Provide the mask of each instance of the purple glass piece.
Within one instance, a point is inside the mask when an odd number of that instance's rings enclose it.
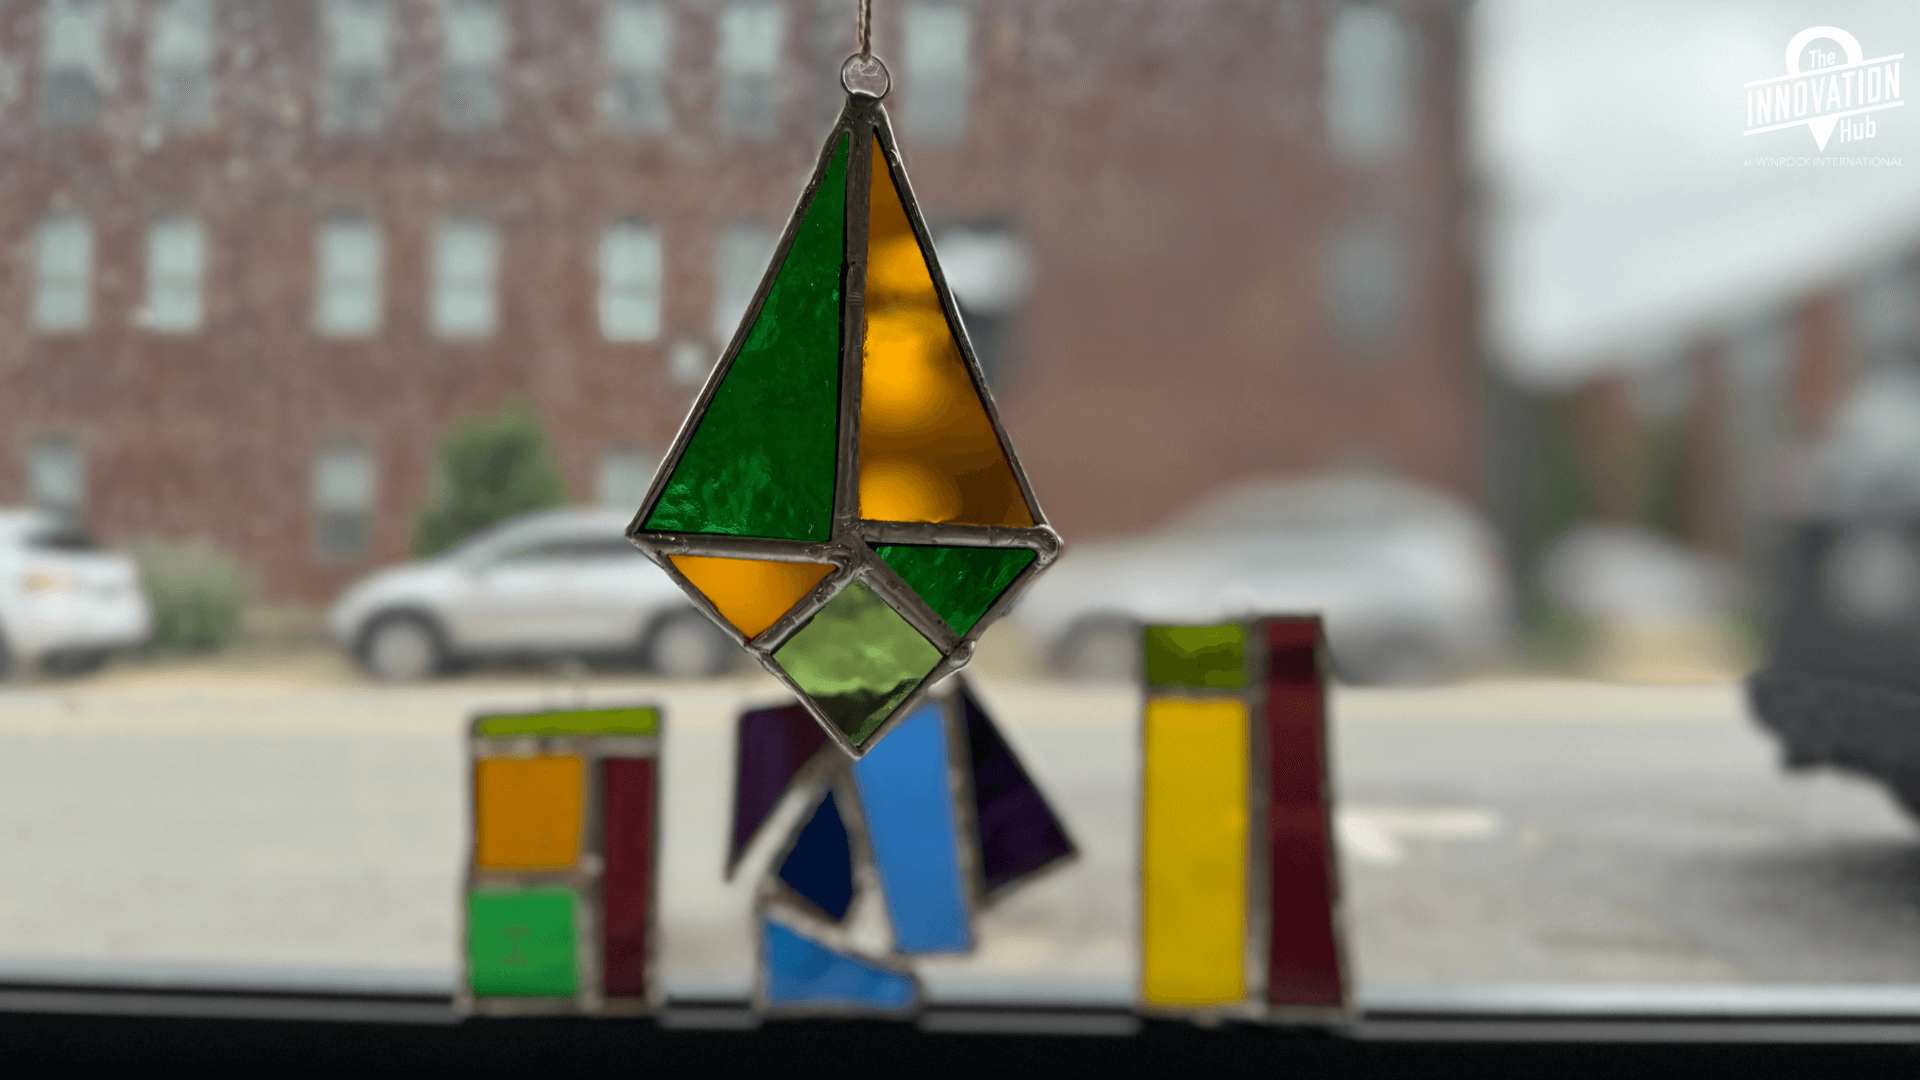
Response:
[[[800,704],[750,711],[739,717],[732,838],[725,873],[730,878],[740,858],[800,770],[810,761],[826,742],[825,733]]]
[[[1051,807],[963,679],[959,689],[970,753],[982,880],[981,895],[989,899],[1013,883],[1075,853],[1074,846]]]

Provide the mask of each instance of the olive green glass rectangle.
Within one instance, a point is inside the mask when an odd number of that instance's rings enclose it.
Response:
[[[1144,674],[1149,686],[1236,689],[1246,685],[1246,627],[1235,623],[1210,626],[1146,626],[1143,632]]]
[[[576,991],[576,894],[567,888],[525,888],[517,889],[476,889],[468,895],[467,947],[471,990],[477,996],[572,996]]]
[[[852,581],[774,653],[774,659],[855,746],[862,744],[903,702],[942,658],[941,652],[862,581]]]
[[[595,735],[618,736],[651,736],[658,732],[658,710],[648,707],[623,707],[585,710],[568,710],[480,717],[475,723],[475,735],[485,737]]]

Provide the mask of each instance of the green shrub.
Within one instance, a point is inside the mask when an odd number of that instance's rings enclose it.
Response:
[[[161,650],[210,651],[229,646],[238,633],[241,613],[252,592],[251,575],[237,559],[202,540],[181,543],[157,540],[135,542],[131,550],[139,565],[154,619],[153,647]]]
[[[529,401],[517,396],[492,413],[476,415],[457,422],[443,438],[438,453],[436,490],[418,521],[412,546],[415,555],[428,556],[445,551],[484,527],[519,514],[563,504],[569,496],[548,434]]]

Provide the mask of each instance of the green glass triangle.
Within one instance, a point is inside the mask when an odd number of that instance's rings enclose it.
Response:
[[[835,724],[856,747],[870,737],[943,658],[939,650],[863,582],[855,580],[832,599],[774,653],[774,660]]]
[[[726,534],[762,538],[824,541],[829,538],[835,483],[842,317],[841,304],[845,242],[847,139],[842,136],[745,341],[716,390],[643,528],[652,531]]]
[[[965,635],[1013,581],[1036,557],[1036,553],[1027,549],[885,545],[874,548],[877,555],[917,592],[924,601],[958,634]]]

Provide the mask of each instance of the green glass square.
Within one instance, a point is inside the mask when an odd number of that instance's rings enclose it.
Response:
[[[1179,686],[1212,689],[1235,689],[1245,686],[1246,627],[1239,623],[1211,626],[1146,626],[1143,632],[1144,678],[1149,686]]]
[[[577,986],[575,911],[578,898],[570,888],[519,888],[515,889],[477,889],[469,894],[467,944],[472,992],[478,996],[573,996]]]
[[[853,580],[774,653],[774,659],[855,746],[862,744],[913,691],[943,657],[939,650],[863,582]]]

